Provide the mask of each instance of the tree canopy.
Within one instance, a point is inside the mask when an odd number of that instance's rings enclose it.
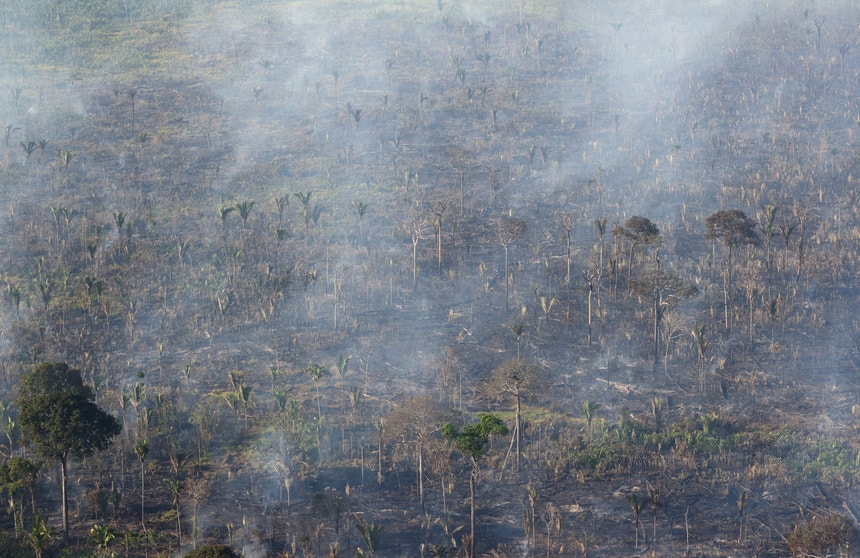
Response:
[[[500,418],[488,413],[479,413],[478,422],[464,426],[461,431],[451,423],[445,423],[442,427],[443,436],[451,441],[456,449],[476,462],[483,456],[484,449],[491,435],[504,436],[508,434],[508,428]]]
[[[92,390],[84,385],[80,370],[70,368],[66,363],[49,363],[38,364],[32,371],[22,376],[18,402],[19,410],[18,420],[25,445],[41,458],[50,461],[60,460],[62,468],[62,485],[63,531],[68,534],[68,522],[66,489],[67,479],[67,461],[70,454],[82,457],[107,448],[112,438],[122,430],[115,417],[104,411],[95,403]]]
[[[82,457],[107,448],[112,438],[122,430],[116,418],[104,411],[95,404],[92,390],[84,384],[79,370],[70,368],[64,363],[42,363],[22,377],[19,399],[19,422],[25,444],[40,457],[47,460],[66,459],[69,454]]]
[[[754,220],[747,217],[742,211],[734,209],[718,211],[706,218],[706,239],[720,241],[727,247],[731,248],[743,245],[758,245],[759,238],[755,228],[757,224]]]
[[[660,235],[660,228],[648,218],[640,216],[633,216],[626,220],[624,226],[618,226],[612,232],[625,238],[636,244],[651,244],[657,241]]]

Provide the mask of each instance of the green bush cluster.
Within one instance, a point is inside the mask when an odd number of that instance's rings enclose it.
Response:
[[[579,438],[570,451],[571,465],[582,473],[600,475],[642,458],[646,454],[663,454],[673,451],[690,454],[698,458],[705,458],[730,452],[736,447],[738,435],[734,426],[714,413],[680,420],[664,430],[658,431],[652,422],[634,420],[629,413],[623,413],[618,423],[584,440]]]

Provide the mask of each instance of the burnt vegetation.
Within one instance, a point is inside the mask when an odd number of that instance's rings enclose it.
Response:
[[[854,553],[860,498],[858,303],[860,236],[860,15],[850,2],[670,4],[623,2],[447,2],[91,1],[5,0],[0,11],[0,203],[0,488],[9,510],[0,517],[0,554],[7,556],[622,556],[822,556]],[[43,427],[51,415],[27,386],[44,370],[74,370],[75,393],[53,384],[38,389],[72,399],[106,424],[93,439],[77,428],[75,446]]]

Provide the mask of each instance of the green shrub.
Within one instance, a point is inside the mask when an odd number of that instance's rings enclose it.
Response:
[[[0,556],[11,558],[29,558],[33,555],[29,549],[22,546],[16,541],[10,533],[4,531],[0,531]]]

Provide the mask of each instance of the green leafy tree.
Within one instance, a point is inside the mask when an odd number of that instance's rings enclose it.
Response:
[[[470,477],[470,534],[468,538],[467,553],[468,558],[475,558],[475,512],[476,508],[475,491],[479,469],[479,465],[491,436],[504,436],[508,435],[508,429],[502,420],[492,414],[480,413],[478,417],[478,422],[467,425],[461,430],[451,423],[445,423],[442,427],[442,433],[445,438],[451,441],[456,449],[470,459],[472,466]]]
[[[18,402],[20,427],[25,445],[41,458],[47,461],[60,461],[61,469],[63,533],[68,536],[67,476],[69,456],[83,457],[108,447],[113,437],[120,433],[121,427],[115,417],[105,412],[95,403],[92,389],[84,385],[80,370],[71,368],[65,363],[46,362],[38,365],[30,372],[22,376]]]
[[[0,465],[0,491],[6,494],[8,501],[9,509],[13,516],[13,520],[16,537],[20,538],[23,533],[24,516],[21,495],[25,489],[29,489],[31,501],[32,512],[35,516],[34,488],[38,473],[38,465],[29,459],[18,457],[12,457]]]

